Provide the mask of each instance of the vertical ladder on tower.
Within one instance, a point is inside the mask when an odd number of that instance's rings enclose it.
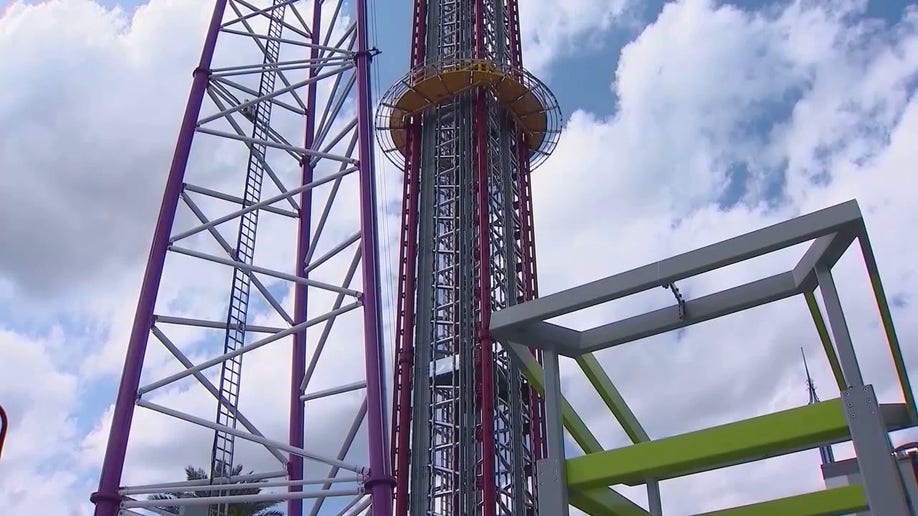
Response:
[[[271,101],[262,99],[275,91],[276,70],[270,66],[278,63],[285,0],[273,0],[274,8],[267,13],[270,19],[267,37],[262,45],[264,53],[264,67],[260,76],[258,97],[242,114],[253,123],[252,138],[257,141],[268,141],[271,112]],[[229,353],[243,346],[245,342],[247,313],[249,301],[251,279],[248,271],[236,267],[234,271],[227,316],[227,328],[223,353]],[[218,402],[216,423],[235,429],[237,421],[236,411],[238,406],[242,362],[242,353],[226,360],[222,364],[219,387],[222,402]],[[235,436],[217,429],[214,438],[212,451],[211,482],[233,475]],[[244,207],[260,201],[264,170],[264,156],[266,145],[252,142],[250,148],[243,201]],[[253,265],[258,209],[241,214],[234,259],[241,264]],[[228,504],[219,504],[210,507],[210,516],[228,516]]]

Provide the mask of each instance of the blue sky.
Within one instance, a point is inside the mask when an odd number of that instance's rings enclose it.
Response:
[[[911,293],[918,287],[918,276],[908,258],[918,252],[918,244],[903,238],[918,221],[914,177],[906,170],[918,157],[913,146],[918,108],[918,11],[907,0],[813,0],[762,2],[583,0],[562,3],[533,0],[525,7],[524,58],[551,87],[565,116],[565,131],[555,156],[538,171],[534,184],[542,292],[551,292],[854,197],[861,200],[896,314],[911,369],[918,359],[918,317]],[[151,0],[152,11],[133,17],[148,2],[100,0],[12,3],[14,15],[0,16],[0,55],[10,55],[10,73],[0,78],[0,171],[0,203],[0,241],[17,243],[0,250],[0,402],[21,416],[0,465],[0,503],[26,515],[49,491],[23,492],[17,487],[39,481],[55,487],[62,514],[86,514],[88,493],[95,487],[105,412],[112,400],[161,185],[202,35],[197,31],[208,9],[178,0]],[[693,413],[709,411],[717,421],[806,402],[797,348],[813,338],[790,306],[768,313],[787,318],[789,331],[769,326],[756,317],[687,331],[679,346],[697,345],[713,355],[705,364],[726,364],[712,376],[753,394],[736,406],[714,400],[715,382],[686,376],[673,341],[653,340],[651,351],[623,350],[603,356],[615,380],[657,437],[694,428]],[[376,9],[378,90],[406,72],[410,3],[381,1]],[[674,515],[703,508],[691,493],[704,492],[709,504],[754,500],[756,482],[783,467],[811,467],[811,456],[753,470],[731,490],[698,480],[674,481],[666,502]],[[755,391],[764,382],[730,346],[745,327],[756,327],[774,378],[766,392]],[[665,380],[648,388],[634,371],[650,366],[697,389],[674,402],[678,389]],[[866,314],[860,268],[843,261],[853,313]],[[597,403],[570,368],[566,380],[573,402],[588,413]],[[864,359],[886,396],[893,396],[884,357]],[[814,350],[812,367],[823,398],[831,396],[829,374]],[[851,322],[855,335],[869,341],[876,322],[865,317]],[[207,296],[205,285],[192,296],[175,294],[174,301],[194,306]],[[395,203],[397,181],[390,178],[383,191]],[[795,487],[779,483],[765,490],[781,495]],[[621,435],[610,429],[603,443],[621,444]],[[706,279],[686,288],[702,290],[715,284]],[[167,446],[146,435],[150,451]],[[819,484],[810,473],[794,485]],[[666,420],[664,413],[686,416],[680,421]],[[36,378],[45,379],[32,389],[24,386]]]

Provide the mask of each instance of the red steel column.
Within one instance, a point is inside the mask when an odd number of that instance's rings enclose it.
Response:
[[[402,224],[399,269],[399,289],[397,301],[397,314],[395,348],[395,374],[393,402],[393,464],[396,481],[394,515],[407,516],[409,484],[412,406],[412,383],[414,359],[415,290],[418,229],[418,204],[420,173],[420,120],[416,118],[409,122],[406,132],[406,160],[404,174]],[[412,70],[423,65],[425,57],[427,0],[414,0],[410,65]]]
[[[304,448],[305,418],[304,403],[300,398],[300,388],[305,375],[307,347],[307,329],[293,335],[291,380],[290,389],[290,412],[288,434],[288,441],[291,446]],[[297,276],[305,277],[306,259],[311,241],[311,230],[313,189],[308,189],[299,195],[300,210],[297,248],[294,271]],[[304,149],[311,149],[315,138],[317,91],[316,81],[307,86],[306,107],[307,111],[305,128]],[[305,284],[296,283],[294,293],[294,324],[299,324],[307,320],[309,288]],[[311,43],[315,46],[310,49],[310,60],[315,61],[319,56],[321,11],[322,3],[316,2],[313,8]],[[289,480],[302,480],[304,473],[304,461],[301,456],[290,453],[287,466]],[[302,157],[301,168],[301,185],[312,183],[314,170],[311,155]],[[291,516],[302,516],[303,500],[288,500],[286,515]],[[317,74],[315,67],[309,67],[308,79],[314,79]],[[290,486],[288,492],[303,491],[303,486]]]

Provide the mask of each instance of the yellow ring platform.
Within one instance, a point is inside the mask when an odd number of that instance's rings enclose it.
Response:
[[[526,144],[532,152],[545,158],[556,145],[560,122],[560,112],[554,97],[545,85],[527,71],[510,67],[500,68],[490,61],[480,60],[468,60],[435,64],[415,69],[394,85],[383,97],[377,119],[377,128],[384,133],[379,136],[385,140],[383,149],[395,164],[401,166],[404,160],[406,141],[406,125],[409,118],[476,87],[485,87],[492,91],[498,104],[505,108],[523,132]]]

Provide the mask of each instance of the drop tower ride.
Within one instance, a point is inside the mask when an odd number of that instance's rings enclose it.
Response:
[[[518,0],[414,0],[409,72],[383,95],[375,123],[384,153],[404,172],[399,264],[391,447],[396,480],[395,515],[533,514],[537,513],[535,463],[545,456],[542,403],[505,351],[487,333],[491,312],[534,298],[537,293],[530,172],[552,152],[559,134],[560,110],[550,90],[522,67]]]

